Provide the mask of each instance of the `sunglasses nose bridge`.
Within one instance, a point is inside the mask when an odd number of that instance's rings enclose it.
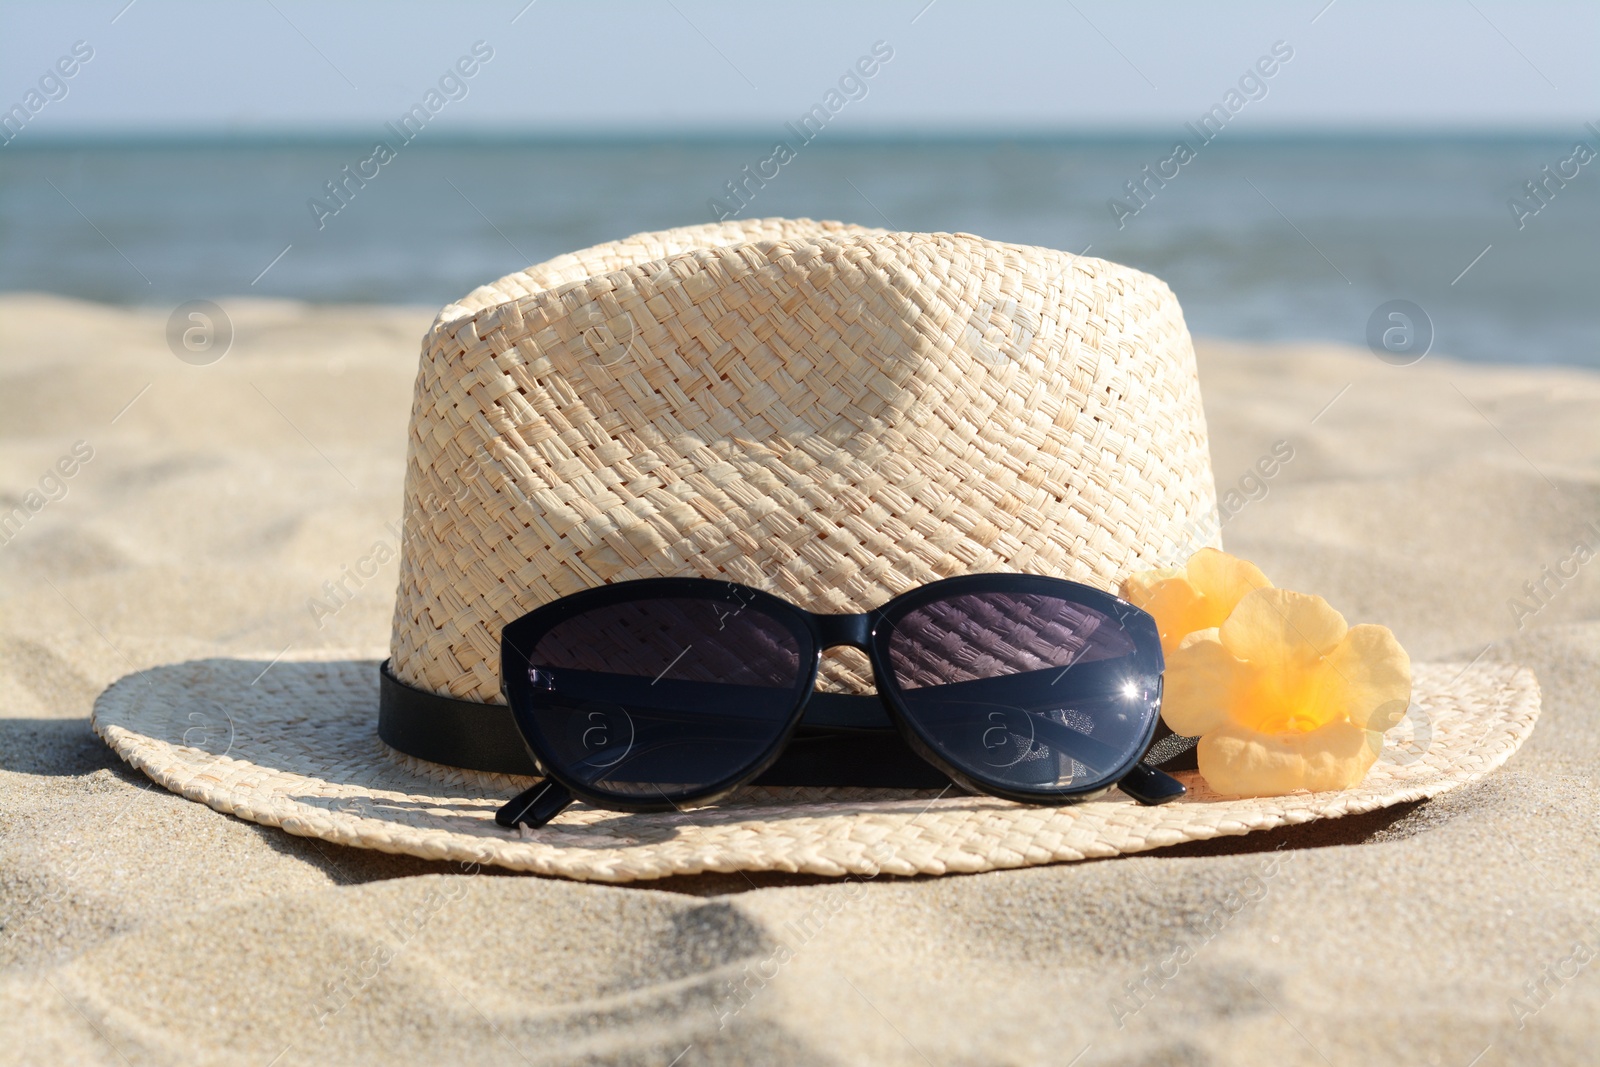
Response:
[[[868,652],[871,632],[871,614],[835,614],[815,616],[823,649],[841,646],[849,646]]]

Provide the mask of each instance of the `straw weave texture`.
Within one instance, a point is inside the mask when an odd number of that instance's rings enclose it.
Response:
[[[803,219],[766,218],[712,223],[644,233],[556,257],[478,288],[461,300],[442,309],[435,322],[435,327],[512,300],[535,295],[545,290],[698,249],[823,236],[845,236],[861,234],[880,234],[885,231],[838,222]]]
[[[242,818],[343,845],[590,880],[619,882],[712,871],[786,871],[832,876],[972,872],[1101,857],[1350,814],[1429,797],[1483,776],[1507,760],[1533,728],[1541,703],[1532,671],[1505,664],[1417,664],[1412,708],[1365,782],[1349,790],[1261,799],[1217,798],[1193,773],[1181,774],[1191,791],[1182,801],[1154,808],[1139,806],[1117,791],[1090,803],[1058,808],[1026,806],[986,797],[882,790],[746,788],[719,805],[666,814],[622,814],[576,805],[542,830],[514,832],[496,826],[493,812],[532,780],[447,768],[397,754],[375,736],[377,660],[289,658],[256,660],[206,660],[155,668],[123,678],[96,702],[93,727],[121,757],[173,792]]]
[[[1159,279],[1111,263],[964,235],[887,233],[803,221],[768,220],[643,235],[529,268],[446,308],[425,341],[410,430],[401,572],[391,648],[397,677],[427,691],[498,703],[498,643],[502,625],[559,596],[608,582],[663,575],[729,577],[820,612],[863,612],[914,586],[961,572],[1020,571],[1059,576],[1106,588],[1158,559],[1194,521],[1214,514],[1215,499],[1192,345],[1175,298]],[[860,658],[828,657],[824,687],[866,690]]]

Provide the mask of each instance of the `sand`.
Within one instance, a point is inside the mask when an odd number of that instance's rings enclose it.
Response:
[[[1435,801],[1370,815],[1106,861],[939,879],[850,882],[727,875],[617,888],[496,874],[327,845],[234,819],[167,793],[115,759],[86,725],[95,695],[126,672],[196,657],[335,647],[380,656],[387,643],[395,573],[392,563],[331,619],[314,620],[306,601],[382,539],[398,516],[411,380],[428,311],[227,300],[238,336],[220,363],[191,367],[166,349],[166,310],[129,311],[41,296],[0,296],[0,498],[9,510],[79,445],[93,454],[0,550],[0,1063],[222,1063],[739,1064],[1589,1064],[1600,1060],[1600,966],[1579,943],[1600,950],[1600,714],[1600,562],[1520,614],[1510,602],[1586,540],[1600,540],[1600,374],[1572,370],[1466,366],[1435,355],[1405,369],[1335,346],[1200,345],[1218,487],[1227,490],[1281,440],[1294,456],[1224,527],[1225,540],[1283,585],[1322,593],[1352,620],[1389,623],[1417,660],[1511,659],[1537,668],[1546,708],[1533,737],[1503,770]]]

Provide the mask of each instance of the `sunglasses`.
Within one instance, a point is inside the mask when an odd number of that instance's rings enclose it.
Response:
[[[1184,785],[1143,760],[1157,734],[1164,663],[1156,623],[1149,614],[1104,591],[1062,579],[1019,574],[981,574],[945,579],[908,591],[868,614],[811,614],[774,595],[732,582],[695,578],[643,579],[586,590],[547,604],[503,627],[501,688],[542,781],[503,806],[495,818],[504,827],[542,827],[577,798],[599,807],[632,812],[660,811],[711,802],[763,775],[786,751],[826,735],[834,740],[822,752],[842,761],[867,754],[892,731],[933,770],[970,791],[1032,804],[1059,805],[1093,799],[1116,785],[1143,805],[1162,804],[1184,795]],[[822,652],[837,647],[857,648],[870,661],[877,697],[815,692]]]

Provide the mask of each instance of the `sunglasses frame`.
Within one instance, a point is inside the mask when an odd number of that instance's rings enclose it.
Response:
[[[715,802],[769,770],[791,742],[816,691],[822,653],[834,647],[855,647],[870,660],[879,700],[899,736],[919,756],[967,791],[1029,804],[1059,806],[1096,799],[1132,775],[1155,773],[1141,766],[1159,725],[1163,661],[1157,625],[1149,614],[1113,594],[1066,579],[1015,573],[984,573],[945,578],[904,592],[871,612],[856,614],[816,614],[770,593],[727,580],[701,578],[648,578],[595,587],[557,599],[507,624],[502,631],[501,688],[526,749],[540,772],[579,799],[608,810],[653,813]],[[541,735],[531,720],[535,689],[528,677],[529,656],[538,639],[565,620],[601,607],[633,600],[669,597],[715,600],[725,597],[741,611],[756,607],[785,626],[800,644],[801,674],[794,687],[795,704],[782,731],[760,757],[736,773],[698,788],[672,793],[659,789],[660,801],[590,790],[544,757],[529,738]],[[912,610],[934,601],[975,593],[1052,595],[1115,619],[1133,641],[1141,669],[1156,677],[1156,691],[1148,698],[1149,718],[1138,742],[1108,776],[1091,786],[1025,790],[984,781],[948,761],[919,731],[889,666],[889,643],[900,620]],[[1145,791],[1159,800],[1134,793],[1141,803],[1159,803],[1183,794],[1181,785],[1174,791],[1160,787]]]

